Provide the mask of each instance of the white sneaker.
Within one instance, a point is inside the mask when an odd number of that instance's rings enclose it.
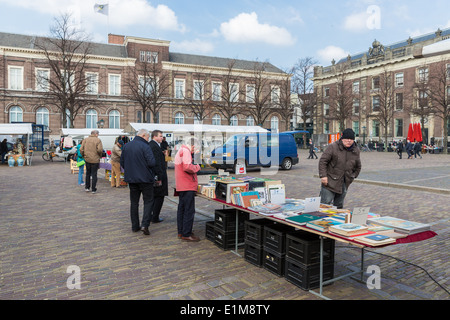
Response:
[[[85,192],[90,192],[90,190],[89,189],[85,189]]]
[[[85,184],[86,183],[81,183],[80,186],[84,186]]]

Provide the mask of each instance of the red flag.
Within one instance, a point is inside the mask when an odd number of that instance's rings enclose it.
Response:
[[[411,123],[410,122],[409,127],[407,137],[408,140],[412,142],[414,139],[413,124]]]
[[[417,123],[417,127],[415,131],[416,131],[415,133],[417,138],[415,139],[419,142],[422,142],[423,140],[421,128],[421,124],[419,123]]]

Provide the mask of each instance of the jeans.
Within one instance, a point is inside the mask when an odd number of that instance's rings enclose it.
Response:
[[[178,234],[180,234],[184,237],[190,237],[192,234],[192,229],[194,220],[195,210],[195,197],[196,191],[179,191],[179,201],[177,213],[177,222]]]
[[[141,227],[145,228],[149,227],[152,216],[152,212],[154,199],[153,194],[153,183],[129,183],[130,195],[130,215],[132,226],[132,230],[136,231],[140,229],[139,220],[139,206],[140,196],[142,192],[144,205]]]
[[[152,221],[156,221],[159,220],[159,216],[164,202],[165,197],[163,196],[161,197],[154,197],[154,202],[152,212]]]
[[[326,188],[322,185],[321,188],[320,195],[321,199],[321,203],[326,204],[333,205],[337,207],[339,209],[343,209],[344,199],[345,198],[347,191],[346,185],[347,184],[343,183],[342,192],[342,194],[335,193]]]
[[[85,189],[90,189],[90,187],[92,192],[96,191],[97,177],[97,172],[99,168],[99,163],[87,163],[86,161],[86,178]],[[91,184],[91,176],[92,177],[92,186]]]
[[[5,154],[6,156],[7,152],[2,152],[1,155],[1,163],[4,164],[5,162]]]
[[[83,181],[84,169],[84,165],[83,165],[79,167],[78,166],[79,171],[78,176],[78,184],[80,185],[85,182]]]

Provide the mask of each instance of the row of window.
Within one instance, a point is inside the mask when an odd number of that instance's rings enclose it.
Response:
[[[362,128],[362,132],[360,132],[360,125],[359,121],[352,121],[352,128],[355,133],[356,137],[361,137],[361,135],[369,136],[380,137],[381,132],[380,129],[380,122],[376,120],[372,120],[372,128],[370,132],[367,132],[365,127]],[[404,124],[403,119],[395,119],[394,125],[395,127],[394,137],[403,137],[403,132]],[[324,126],[324,133],[330,134],[330,123],[325,121]]]

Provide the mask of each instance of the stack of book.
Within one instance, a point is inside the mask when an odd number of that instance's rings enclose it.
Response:
[[[321,219],[309,222],[306,223],[306,227],[307,227],[323,232],[328,232],[329,227],[338,225],[344,223],[336,219],[330,218],[324,218],[322,219]]]
[[[368,219],[368,223],[372,224],[379,225],[391,228],[396,232],[402,233],[410,235],[410,234],[414,234],[430,230],[431,225],[401,219],[393,217],[388,216],[379,217]]]
[[[255,191],[242,191],[244,192],[234,193],[233,192],[232,197],[231,199],[233,204],[246,208],[251,207],[255,202],[251,200],[259,200],[259,193]]]
[[[377,234],[370,234],[372,235],[357,236],[353,239],[356,241],[367,245],[374,246],[379,246],[388,244],[396,242],[396,239],[390,237],[385,235]]]
[[[205,196],[209,198],[215,198],[215,190],[216,186],[214,185],[199,185],[199,193],[200,193]]]
[[[376,232],[370,231],[369,231],[367,226],[357,225],[359,224],[347,223],[340,223],[342,224],[333,225],[328,228],[328,232],[331,234],[334,234],[346,237],[353,237],[368,234],[373,234]]]

